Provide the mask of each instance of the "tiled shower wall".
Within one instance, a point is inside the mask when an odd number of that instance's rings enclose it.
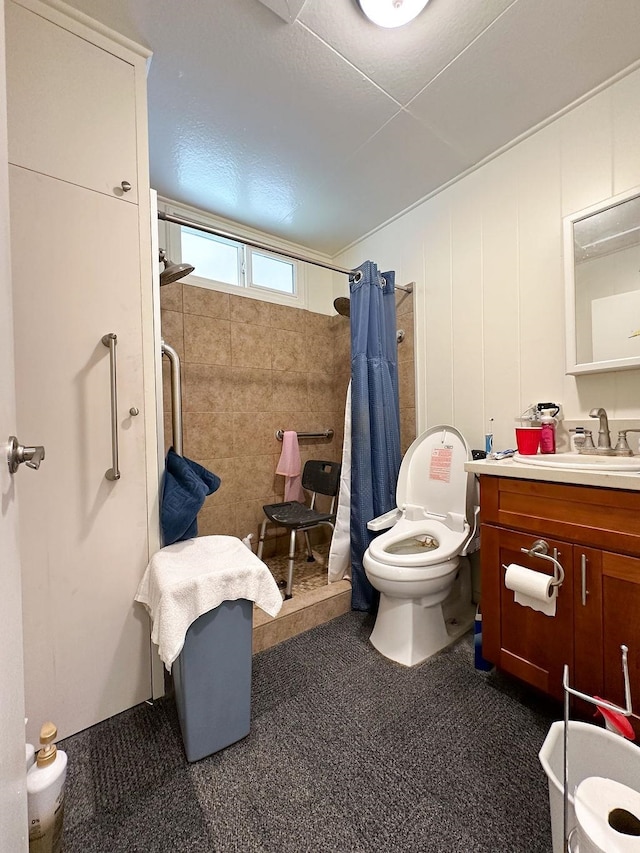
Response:
[[[341,459],[346,391],[350,375],[350,343],[349,320],[178,283],[161,288],[162,338],[179,352],[182,364],[183,394],[184,454],[220,476],[221,488],[206,500],[198,518],[199,535],[222,534],[242,537],[252,532],[257,543],[259,525],[264,517],[262,505],[283,499],[284,479],[274,473],[283,445],[274,437],[277,429],[307,432],[334,429],[333,440],[299,439],[302,463],[311,458],[333,460]],[[405,331],[405,341],[399,345],[400,396],[403,452],[415,435],[415,415],[412,296],[398,294],[398,326]],[[169,365],[164,365],[165,447],[171,444]],[[264,554],[285,553],[288,546],[285,532],[272,530]]]

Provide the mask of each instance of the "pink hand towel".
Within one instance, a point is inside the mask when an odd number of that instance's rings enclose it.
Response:
[[[284,497],[286,501],[296,501],[305,502],[305,494],[301,482],[301,459],[296,431],[285,431],[282,440],[283,446],[281,455],[275,473],[285,476],[285,486]]]

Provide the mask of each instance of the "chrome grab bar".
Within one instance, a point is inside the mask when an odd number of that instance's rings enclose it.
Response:
[[[298,432],[297,434],[298,438],[322,438],[330,440],[334,435],[334,430],[330,428],[320,432]],[[275,433],[276,440],[282,441],[284,436],[284,430],[278,429]]]
[[[162,353],[169,358],[171,370],[170,374],[171,380],[171,406],[172,420],[173,446],[175,453],[181,456],[183,455],[183,439],[182,416],[181,402],[182,398],[181,383],[181,371],[179,355],[176,350],[162,340],[161,345]]]
[[[121,476],[119,468],[118,451],[118,426],[117,403],[117,370],[116,357],[117,335],[114,333],[108,333],[102,337],[102,344],[109,349],[110,361],[110,385],[111,407],[111,427],[112,449],[112,467],[106,471],[105,476],[108,481],[117,481]]]

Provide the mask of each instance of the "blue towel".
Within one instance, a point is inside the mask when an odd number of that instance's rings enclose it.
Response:
[[[216,491],[220,485],[220,478],[195,462],[177,454],[171,447],[167,454],[161,504],[161,523],[164,546],[197,536],[197,515],[203,504],[205,497]]]

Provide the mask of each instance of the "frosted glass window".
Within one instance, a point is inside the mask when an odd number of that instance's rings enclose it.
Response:
[[[242,245],[186,227],[181,228],[181,239],[182,257],[195,267],[195,275],[199,277],[238,286],[243,286],[242,277]]]
[[[252,269],[251,286],[268,289],[292,295],[295,293],[295,265],[289,261],[254,251],[251,254],[251,265]]]

